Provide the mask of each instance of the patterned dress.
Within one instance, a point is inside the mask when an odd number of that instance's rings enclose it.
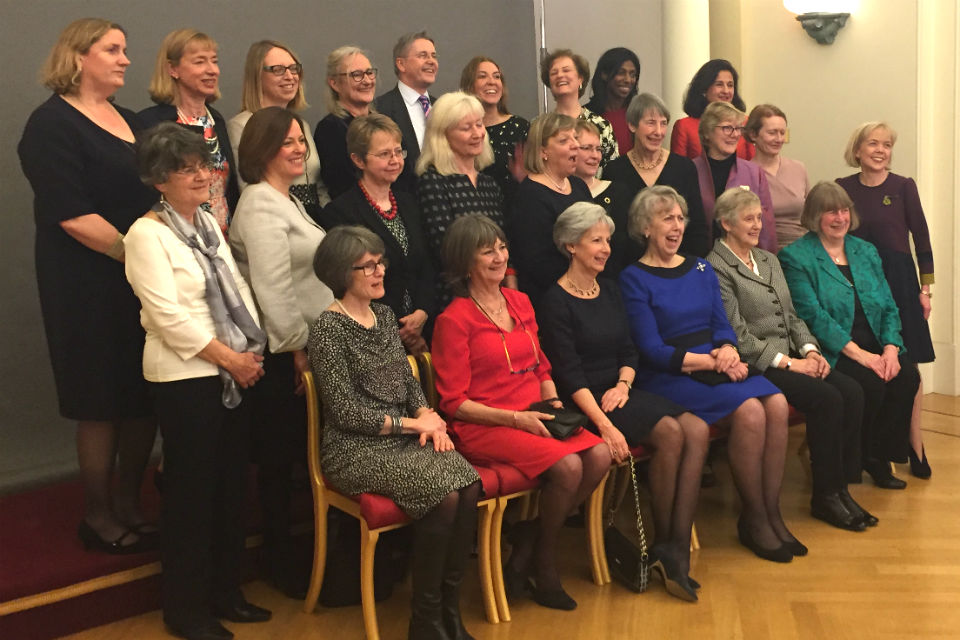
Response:
[[[229,162],[217,134],[214,117],[208,108],[204,115],[195,118],[187,116],[178,109],[176,122],[182,124],[203,129],[203,135],[211,154],[213,166],[210,189],[210,199],[206,205],[217,221],[222,232],[226,232],[229,227],[231,216],[230,208],[226,196],[226,189],[230,176],[230,169]],[[229,140],[222,142],[229,146]]]
[[[600,162],[601,170],[609,161],[619,157],[618,149],[613,127],[610,122],[600,115],[593,112],[587,108],[583,106],[579,118],[592,123],[600,130],[600,139],[602,150],[602,158]]]
[[[509,164],[516,152],[517,144],[525,142],[529,131],[529,123],[526,119],[512,114],[509,119],[499,124],[487,126],[486,131],[495,156],[494,163],[483,169],[483,173],[491,176],[497,181],[505,202],[510,200],[516,189],[518,184],[509,170]]]
[[[312,329],[307,347],[312,369],[317,379],[322,404],[324,428],[321,456],[324,476],[341,491],[348,494],[371,492],[392,498],[411,518],[424,517],[451,492],[467,486],[480,479],[471,465],[456,451],[436,453],[431,444],[421,447],[417,435],[380,435],[385,415],[396,417],[411,416],[427,404],[420,386],[413,376],[397,333],[395,316],[388,307],[375,303],[371,305],[376,321],[369,330],[344,314],[328,311],[322,312]]]

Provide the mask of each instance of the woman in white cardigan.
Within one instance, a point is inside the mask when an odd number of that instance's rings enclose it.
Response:
[[[261,314],[268,339],[265,367],[270,373],[255,393],[253,431],[259,469],[259,490],[264,519],[264,555],[270,579],[287,594],[298,598],[307,586],[306,566],[291,559],[289,551],[290,476],[294,462],[305,458],[305,411],[301,375],[310,368],[305,349],[310,327],[334,299],[329,289],[315,277],[312,266],[314,254],[326,232],[312,220],[290,188],[303,173],[309,153],[302,120],[294,112],[278,107],[268,107],[253,114],[243,131],[238,150],[240,174],[248,185],[242,192],[229,233],[231,247],[240,269],[249,282]]]

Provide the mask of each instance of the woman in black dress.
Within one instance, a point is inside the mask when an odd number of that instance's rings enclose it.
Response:
[[[656,450],[649,467],[649,481],[656,535],[653,558],[671,595],[687,600],[697,601],[695,586],[688,577],[690,537],[699,491],[701,469],[707,449],[708,431],[706,423],[682,407],[662,397],[632,387],[639,355],[631,340],[626,315],[616,284],[599,277],[611,252],[610,241],[615,225],[600,205],[583,202],[573,204],[558,217],[552,234],[555,245],[570,260],[568,270],[541,298],[539,315],[544,349],[553,364],[553,372],[562,401],[572,400],[590,419],[589,427],[604,439],[615,462],[626,460],[629,448],[645,442]]]
[[[493,59],[483,56],[476,56],[468,62],[461,73],[460,90],[478,98],[484,109],[483,123],[494,154],[494,162],[482,171],[494,177],[499,185],[505,201],[509,202],[518,184],[518,180],[525,176],[522,164],[522,150],[529,128],[529,123],[525,118],[510,113],[507,106],[507,93],[506,80],[500,67]]]
[[[626,122],[634,136],[634,143],[629,152],[610,162],[604,170],[603,178],[628,187],[633,197],[643,189],[655,184],[673,187],[687,201],[689,221],[680,249],[681,254],[704,256],[710,251],[696,167],[690,159],[668,150],[663,146],[670,118],[669,110],[660,98],[650,93],[642,93],[632,99],[626,111]]]
[[[535,308],[540,297],[566,269],[567,265],[552,243],[552,231],[555,221],[562,211],[575,202],[593,200],[589,188],[575,173],[578,160],[579,144],[576,138],[576,119],[553,111],[540,116],[532,122],[524,152],[524,165],[529,175],[521,183],[511,204],[508,231],[521,290],[528,294]]]
[[[133,144],[141,126],[133,112],[115,105],[109,99],[123,83],[127,65],[125,32],[119,25],[103,19],[86,18],[75,21],[62,32],[44,67],[44,84],[55,93],[31,114],[18,147],[22,168],[33,189],[36,230],[36,266],[41,305],[61,416],[78,421],[77,446],[85,503],[79,534],[86,546],[112,553],[136,552],[148,546],[146,535],[157,529],[145,523],[139,504],[141,479],[156,435],[153,411],[141,372],[144,334],[139,321],[139,303],[124,278],[123,235],[135,219],[152,204],[156,195],[139,181]],[[118,460],[119,481],[113,491],[111,475]]]
[[[327,56],[325,104],[329,113],[317,125],[314,139],[321,167],[321,175],[331,197],[336,198],[351,189],[356,183],[357,173],[349,155],[346,139],[348,128],[354,118],[370,114],[376,90],[377,68],[372,66],[368,53],[358,47],[347,45],[334,50]]]
[[[353,119],[347,133],[347,146],[352,161],[362,176],[351,188],[328,205],[324,210],[323,221],[327,229],[340,225],[360,225],[376,233],[384,243],[384,257],[390,267],[385,276],[382,303],[390,307],[397,319],[401,341],[408,352],[417,355],[428,348],[423,335],[425,325],[435,310],[434,273],[426,247],[417,199],[403,191],[393,191],[392,186],[404,167],[404,151],[401,145],[402,135],[398,126],[389,118],[381,114],[371,114]]]

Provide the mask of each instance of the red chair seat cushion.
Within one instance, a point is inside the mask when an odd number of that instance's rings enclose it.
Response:
[[[629,450],[631,454],[635,460],[646,460],[652,457],[652,453],[644,444],[639,444]]]
[[[507,495],[533,489],[539,485],[539,481],[535,479],[529,479],[518,470],[510,465],[499,463],[493,463],[489,466],[496,474],[499,480],[499,495]]]
[[[483,492],[483,497],[489,499],[499,495],[500,481],[496,471],[487,467],[473,465],[481,480]]]

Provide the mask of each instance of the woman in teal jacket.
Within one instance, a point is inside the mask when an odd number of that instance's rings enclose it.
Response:
[[[898,310],[885,279],[877,250],[872,244],[848,234],[859,222],[851,200],[842,188],[831,182],[820,182],[808,193],[800,223],[811,231],[782,250],[778,255],[798,313],[819,341],[824,356],[834,368],[856,379],[863,386],[865,404],[862,431],[864,468],[880,488],[903,489],[907,484],[891,474],[889,462],[906,462],[908,436],[913,400],[919,384],[919,375],[904,351]]]

